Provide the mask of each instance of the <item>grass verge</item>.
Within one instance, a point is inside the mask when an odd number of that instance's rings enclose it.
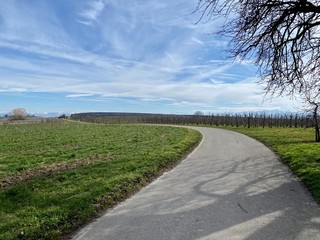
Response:
[[[0,239],[60,239],[98,214],[108,208],[123,200],[150,182],[165,171],[171,168],[202,139],[200,133],[190,129],[155,126],[123,125],[103,125],[68,123],[62,123],[30,125],[14,125],[0,126],[0,181],[7,181],[0,189]],[[24,178],[20,176],[28,176]]]
[[[231,128],[229,127],[225,129],[236,131],[254,138],[265,144],[280,156],[283,162],[287,164],[290,168],[308,188],[318,203],[320,203],[320,143],[314,142],[314,129],[296,128],[250,128],[250,129],[242,127],[236,128],[237,127]]]

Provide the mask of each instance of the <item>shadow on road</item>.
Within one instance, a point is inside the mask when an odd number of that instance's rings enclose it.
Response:
[[[143,190],[128,201],[114,209],[91,225],[86,228],[78,235],[79,239],[135,239],[144,240],[150,239],[197,240],[232,240],[236,239],[251,240],[262,240],[266,239],[279,240],[320,240],[320,208],[311,198],[310,194],[276,158],[266,147],[255,141],[248,139],[241,135],[209,129],[214,133],[206,135],[206,139],[198,153],[191,156],[188,160],[183,162],[174,170]]]

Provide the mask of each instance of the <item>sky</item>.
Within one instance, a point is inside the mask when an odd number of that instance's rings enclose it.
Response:
[[[275,98],[271,101],[264,99],[263,86],[257,84],[257,69],[249,60],[241,62],[227,58],[228,39],[213,33],[221,27],[222,21],[197,22],[201,15],[194,13],[198,0],[89,0],[0,0],[0,114],[8,113],[15,108],[25,108],[29,114],[92,112],[131,112],[181,114],[192,114],[197,111],[205,113],[223,113],[265,111],[296,111],[296,103],[287,97]]]

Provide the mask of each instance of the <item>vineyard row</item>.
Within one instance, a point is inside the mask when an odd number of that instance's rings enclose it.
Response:
[[[253,127],[306,127],[304,128],[314,127],[314,125],[312,117],[306,115],[294,114],[246,114],[202,115],[176,115],[154,114],[130,114],[126,113],[120,114],[111,114],[105,113],[99,114],[89,113],[72,114],[70,119],[81,121],[97,123],[105,123],[110,124],[125,123],[132,124],[130,123],[147,124],[162,124],[185,125],[198,125],[221,126],[233,126],[238,127],[242,126],[250,128]]]

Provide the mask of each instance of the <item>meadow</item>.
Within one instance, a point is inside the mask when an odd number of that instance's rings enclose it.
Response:
[[[59,123],[51,123],[20,125],[10,125],[0,126],[0,233],[0,239],[60,239],[109,208],[131,195],[160,175],[177,164],[182,158],[196,146],[201,139],[200,133],[190,129],[174,127],[131,125],[111,125],[63,122]]]
[[[268,127],[264,128],[260,127],[256,128],[236,127],[223,127],[226,129],[236,131],[245,134],[258,140],[273,150],[281,159],[295,174],[305,185],[310,191],[316,200],[320,203],[320,144],[314,141],[314,128],[270,128]]]

